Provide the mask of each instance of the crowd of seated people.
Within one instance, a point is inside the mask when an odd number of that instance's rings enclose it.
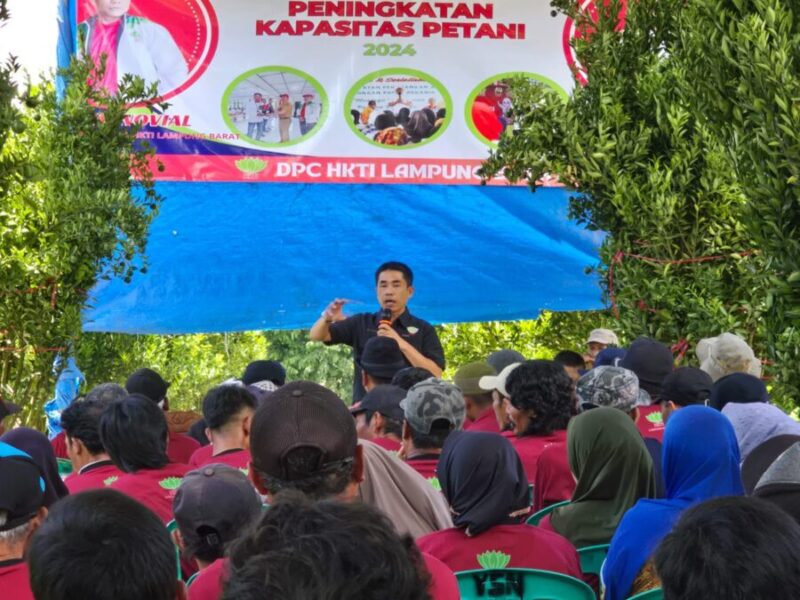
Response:
[[[622,600],[658,588],[667,600],[707,598],[774,600],[800,587],[800,424],[772,403],[749,346],[732,333],[705,340],[698,350],[700,368],[675,366],[670,347],[650,338],[637,338],[625,349],[611,330],[594,330],[585,349],[560,352],[556,360],[531,359],[505,348],[454,367],[452,380],[406,364],[395,341],[382,336],[369,339],[359,360],[366,394],[355,404],[312,380],[291,381],[277,361],[255,360],[242,375],[218,383],[196,406],[203,414],[177,432],[167,398],[168,383],[151,368],[138,369],[121,385],[103,382],[75,401],[62,414],[63,437],[52,441],[36,430],[17,425],[3,405],[5,433],[0,437],[0,597],[4,600],[184,600],[340,599],[457,600],[466,582],[478,582],[486,597],[509,597],[485,586],[533,569],[550,573],[606,600]],[[600,548],[602,566],[592,567],[583,559]]]

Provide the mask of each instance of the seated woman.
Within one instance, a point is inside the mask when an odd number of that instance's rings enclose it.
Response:
[[[519,458],[508,440],[494,433],[480,432],[457,432],[451,434],[445,443],[438,467],[438,474],[443,493],[450,506],[455,527],[426,535],[416,540],[420,550],[439,559],[455,572],[483,568],[532,568],[557,572],[578,578],[582,575],[576,550],[567,540],[557,534],[526,525],[525,520],[530,511],[530,496],[528,482]]]
[[[570,540],[576,548],[609,543],[623,515],[641,498],[653,498],[655,494],[655,482],[652,460],[637,428],[629,416],[617,409],[603,407],[593,409],[574,417],[569,424],[567,441],[569,466],[577,481],[571,503],[556,509],[539,524],[541,528],[553,530]]]
[[[665,537],[684,510],[696,504],[719,496],[742,495],[743,490],[739,469],[739,452],[735,433],[729,421],[716,410],[695,404],[675,412],[668,421],[665,431],[662,457],[667,497],[663,499],[642,499],[625,514],[613,538],[603,572],[603,579],[606,585],[606,600],[621,600],[658,585],[657,579],[650,586],[646,582],[650,568],[647,564],[659,543]]]

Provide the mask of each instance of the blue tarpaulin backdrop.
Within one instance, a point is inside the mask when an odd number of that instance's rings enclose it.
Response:
[[[148,249],[149,271],[127,285],[118,280],[101,282],[93,292],[92,306],[85,314],[85,330],[138,333],[185,333],[309,327],[332,298],[344,297],[361,302],[347,308],[352,312],[376,309],[373,274],[377,264],[390,259],[407,262],[416,272],[416,293],[410,305],[412,311],[433,322],[447,322],[535,318],[541,309],[570,310],[601,308],[601,292],[595,275],[585,275],[584,269],[597,263],[597,249],[603,235],[587,231],[567,220],[567,191],[546,187],[533,194],[525,187],[219,183],[158,183],[159,192],[167,198],[152,227]]]

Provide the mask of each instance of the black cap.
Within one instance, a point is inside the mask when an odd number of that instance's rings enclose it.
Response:
[[[672,372],[663,379],[660,401],[671,401],[680,406],[687,406],[693,404],[703,404],[709,398],[713,384],[711,376],[700,369],[692,367],[682,367]]]
[[[670,348],[664,344],[653,339],[645,337],[639,337],[631,344],[623,358],[619,361],[618,366],[632,371],[639,377],[640,387],[644,389],[655,398],[660,397],[661,387],[663,380],[674,369],[674,359]]]
[[[144,396],[157,403],[163,400],[166,396],[169,385],[156,371],[148,368],[143,368],[136,371],[128,377],[125,387],[129,394],[138,394]]]
[[[755,376],[744,373],[733,373],[714,381],[709,399],[709,406],[721,411],[729,403],[768,403],[770,399],[765,383]]]
[[[510,349],[501,349],[490,354],[486,360],[495,370],[498,374],[511,364],[525,362],[525,357],[518,351]]]
[[[0,422],[6,417],[12,414],[16,414],[20,411],[20,407],[13,403],[6,401],[0,400]]]
[[[351,414],[356,414],[360,412],[367,411],[377,412],[387,417],[402,422],[404,416],[404,412],[399,403],[406,397],[407,392],[402,388],[395,385],[386,384],[377,386],[365,394],[361,401],[350,407]]]
[[[284,368],[280,362],[273,360],[257,360],[248,364],[243,374],[242,381],[245,385],[249,385],[263,381],[270,381],[278,386],[284,386],[286,379],[286,373]]]
[[[37,512],[44,504],[44,494],[42,487],[40,470],[32,460],[22,456],[6,456],[0,458],[0,510],[7,512],[7,521],[0,526],[0,532],[13,529],[26,523],[35,516]]]
[[[359,361],[359,366],[369,375],[380,378],[391,380],[398,371],[408,366],[397,342],[391,338],[377,335],[366,342]]]

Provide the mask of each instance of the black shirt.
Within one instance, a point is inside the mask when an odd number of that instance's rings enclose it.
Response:
[[[354,366],[353,397],[353,403],[360,401],[366,392],[362,385],[361,370],[358,366],[357,362],[360,358],[367,340],[376,336],[380,320],[380,311],[375,313],[358,313],[347,318],[330,324],[329,328],[331,339],[327,344],[347,344],[353,348]],[[392,324],[393,329],[425,357],[434,361],[443,370],[445,366],[444,352],[434,327],[427,322],[414,316],[406,309]],[[406,360],[408,367],[412,365]]]

